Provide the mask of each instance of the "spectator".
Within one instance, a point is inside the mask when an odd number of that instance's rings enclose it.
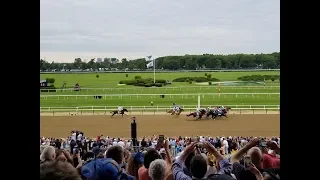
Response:
[[[143,159],[143,154],[140,152],[136,153],[135,153],[130,156],[129,157],[127,163],[127,167],[126,172],[131,175],[137,178],[138,179],[139,179],[138,176],[138,172],[139,168],[143,166],[144,158]]]
[[[249,142],[241,149],[232,156],[230,160],[233,165],[233,172],[238,180],[256,180],[261,179],[261,178],[260,174],[273,175],[274,170],[270,169],[265,173],[263,172],[267,170],[262,168],[263,163],[262,160],[263,155],[262,154],[261,150],[257,147],[255,146],[259,145],[260,140],[258,138],[254,138]],[[247,165],[249,167],[245,167],[239,163],[240,159],[244,156],[245,152],[250,158],[252,163],[251,163]],[[266,147],[262,147],[263,150]]]
[[[144,166],[139,168],[138,173],[138,179],[141,180],[149,180],[148,169],[150,165],[151,162],[157,159],[161,159],[161,157],[158,152],[154,149],[152,148],[148,148],[147,151],[144,156]]]
[[[49,161],[42,163],[40,166],[40,180],[81,180],[81,178],[79,174],[75,168],[69,163],[61,161]]]
[[[55,152],[55,148],[52,146],[48,146],[46,147],[45,147],[40,156],[40,163],[43,163],[47,161],[54,161],[56,156]]]
[[[150,164],[148,171],[149,177],[153,180],[165,180],[168,175],[167,165],[166,161],[165,161],[161,159],[157,159],[153,161]]]
[[[276,154],[279,154],[280,156],[280,148],[276,143],[272,141],[268,141],[267,144],[267,146],[272,150],[272,154],[271,152],[270,154],[266,148],[262,148],[263,153],[262,158],[263,159],[262,164],[262,168],[265,169],[276,168],[280,168],[280,158],[276,157]]]

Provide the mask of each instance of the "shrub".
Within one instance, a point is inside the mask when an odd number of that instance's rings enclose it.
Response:
[[[212,85],[212,82],[210,81],[207,83],[210,85]]]
[[[238,77],[238,80],[245,81],[258,81],[271,80],[273,81],[277,79],[280,79],[280,76],[278,75],[253,75],[249,76],[246,76]]]
[[[98,75],[97,73],[96,78],[99,78],[99,74]]]
[[[54,84],[55,82],[55,78],[46,78],[47,83]]]
[[[149,87],[153,86],[160,87],[164,86],[166,82],[167,81],[162,79],[156,80],[156,83],[153,82],[155,81],[151,78],[143,79],[138,79],[140,78],[133,80],[123,80],[119,81],[119,84],[124,84],[129,85],[140,86]]]
[[[192,81],[191,80],[187,83],[192,84]]]
[[[206,76],[209,74],[205,73],[205,77]]]
[[[128,77],[128,74],[124,75],[127,77]]]
[[[141,76],[135,76],[134,79],[142,79]]]
[[[156,79],[155,83],[156,82],[157,83],[161,83],[165,84],[166,82],[166,80],[162,79]]]
[[[207,77],[208,78],[210,79],[212,76],[211,74],[208,74]]]
[[[154,86],[158,87],[162,87],[163,85],[160,83],[154,83]]]
[[[202,82],[210,82],[208,81],[215,82],[220,80],[216,78],[200,77],[179,77],[181,78],[177,78],[172,81],[175,82],[187,82],[191,81]]]

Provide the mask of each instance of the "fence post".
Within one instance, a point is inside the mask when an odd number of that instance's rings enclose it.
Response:
[[[82,109],[80,112],[82,116]]]
[[[253,111],[253,115],[254,113],[254,109],[252,109]]]

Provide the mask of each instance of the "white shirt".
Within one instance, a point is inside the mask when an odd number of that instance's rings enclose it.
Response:
[[[112,145],[114,146],[118,145],[117,141],[113,141]]]
[[[76,139],[76,133],[74,133],[71,135],[71,139],[75,141]]]
[[[123,141],[119,141],[117,144],[122,147],[124,147],[125,143]]]
[[[83,140],[82,139],[82,134],[78,134],[77,139],[79,141]]]
[[[227,149],[229,147],[228,144],[227,140],[223,140],[223,144]]]

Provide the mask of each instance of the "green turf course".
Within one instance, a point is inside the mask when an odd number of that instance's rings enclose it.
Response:
[[[203,93],[218,93],[218,87],[190,87],[172,88],[168,88],[164,87],[158,88],[151,87],[147,88],[121,88],[99,89],[90,89],[78,91],[68,90],[58,90],[58,92],[42,92],[39,94],[44,95],[93,95],[116,94],[170,94]],[[226,87],[227,88],[221,87],[220,89],[220,93],[279,93],[280,91],[280,86],[276,87],[270,87],[250,88],[240,87],[235,89]]]
[[[152,100],[155,106],[166,106],[171,107],[173,102],[182,105],[197,105],[198,98],[197,94],[206,93],[218,93],[218,86],[209,86],[184,83],[174,83],[161,88],[155,87],[148,88],[131,86],[117,86],[119,80],[132,79],[137,75],[143,78],[153,78],[153,73],[130,73],[128,78],[124,77],[126,73],[93,73],[89,74],[40,74],[40,79],[51,78],[55,78],[55,84],[58,89],[64,80],[71,89],[75,83],[79,83],[82,88],[111,88],[109,89],[84,89],[78,92],[67,90],[55,92],[41,92],[40,96],[49,95],[91,95],[87,97],[82,96],[64,97],[40,97],[40,107],[69,107],[92,106],[149,106]],[[220,95],[205,95],[201,96],[201,105],[279,105],[280,99],[278,94],[268,95]],[[279,82],[275,83],[266,83],[267,87],[256,85],[252,86],[260,86],[257,88],[249,88],[246,86],[240,86],[233,88],[225,85],[221,85],[221,93],[280,93]],[[237,81],[237,78],[246,75],[279,75],[279,71],[264,71],[262,72],[210,72],[211,76],[223,81]],[[199,72],[173,73],[157,73],[155,78],[159,79],[172,80],[179,77],[184,77],[188,76],[193,77],[199,77],[204,76],[205,72]],[[186,94],[186,93],[195,95],[187,95],[167,96],[164,98],[160,98],[159,94]],[[135,95],[129,96],[120,96],[122,94],[158,94],[156,95],[140,96]],[[93,98],[94,95],[102,95],[103,99],[98,100]],[[105,95],[119,94],[119,96],[104,96]],[[96,74],[99,74],[100,78],[96,78]],[[272,86],[279,86],[277,87],[270,87]],[[171,87],[178,87],[176,88],[169,88]]]
[[[134,79],[134,76],[140,76],[143,78],[153,78],[153,73],[87,73],[83,74],[40,74],[40,79],[55,78],[55,85],[57,88],[61,88],[64,81],[66,81],[68,87],[73,87],[78,82],[82,88],[87,87],[91,88],[96,87],[109,87],[126,88],[122,86],[116,86],[120,80],[125,80]],[[238,77],[249,75],[279,75],[281,71],[258,71],[254,72],[206,72],[213,75],[211,76],[220,80],[221,81],[237,81]],[[156,73],[156,79],[172,80],[176,78],[189,76],[190,77],[204,77],[205,72],[171,72],[169,73]],[[186,83],[174,83],[170,86],[190,86],[190,84]],[[96,77],[97,74],[99,74],[99,78]],[[128,77],[125,75],[128,74]]]
[[[173,102],[182,105],[197,105],[197,95],[192,95],[184,96],[180,95],[176,96],[167,96],[161,99],[159,95],[155,96],[150,95],[148,96],[137,96],[125,96],[103,97],[103,99],[95,99],[92,97],[75,97],[58,97],[60,98],[54,97],[40,98],[40,107],[65,107],[88,106],[150,106],[150,102],[153,101],[155,106],[171,106]],[[226,95],[221,95],[220,97],[217,95],[205,95],[201,96],[201,104],[206,105],[270,105],[279,105],[280,101],[279,95],[268,95],[264,94],[264,95]]]

